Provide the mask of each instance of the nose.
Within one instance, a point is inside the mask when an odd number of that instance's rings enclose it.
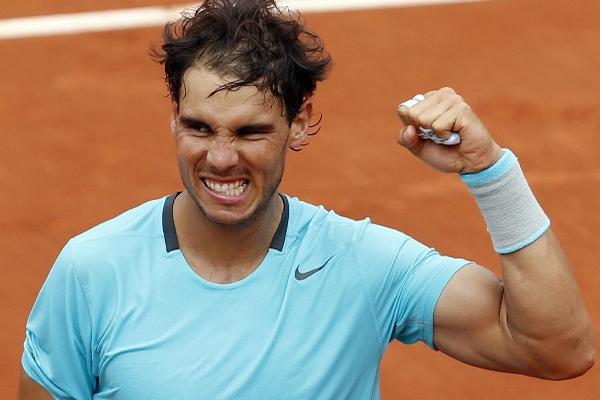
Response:
[[[219,135],[215,135],[208,150],[206,159],[208,164],[217,172],[225,172],[236,166],[239,160],[237,146],[234,139],[230,137],[226,137]]]

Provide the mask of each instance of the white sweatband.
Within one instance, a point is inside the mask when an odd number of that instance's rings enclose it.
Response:
[[[520,167],[516,156],[509,149],[503,149],[503,153],[500,159],[490,167],[477,173],[461,174],[461,178],[475,199],[484,218],[496,252],[506,254],[517,251],[531,244],[546,232],[550,225],[550,221],[535,198]]]

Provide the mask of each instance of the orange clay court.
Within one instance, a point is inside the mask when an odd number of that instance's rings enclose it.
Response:
[[[355,218],[370,216],[376,222],[400,229],[450,255],[470,258],[499,272],[499,262],[486,233],[482,217],[458,177],[440,174],[423,165],[394,142],[401,125],[395,113],[396,104],[419,93],[444,86],[454,87],[473,106],[501,146],[510,147],[518,156],[538,199],[551,218],[554,229],[569,257],[595,325],[600,324],[600,269],[599,265],[600,201],[600,35],[600,2],[596,0],[504,0],[460,4],[312,14],[306,16],[312,29],[321,34],[336,63],[329,79],[317,89],[317,111],[323,113],[322,130],[302,153],[289,155],[282,191]],[[162,69],[147,56],[150,43],[160,41],[160,27],[130,30],[19,39],[0,40],[0,152],[1,312],[0,397],[10,399],[16,396],[25,322],[34,300],[58,252],[71,236],[146,200],[170,194],[181,188],[169,126],[169,103],[162,80]],[[406,346],[393,342],[382,364],[382,393],[384,399],[600,399],[600,370],[597,366],[580,378],[563,382],[551,382],[480,370],[457,362],[422,345]],[[9,1],[0,8],[0,18],[170,4],[167,0],[101,0],[48,2],[35,0],[26,2]]]

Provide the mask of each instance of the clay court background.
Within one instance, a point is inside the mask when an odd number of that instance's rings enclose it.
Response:
[[[600,127],[600,2],[596,0],[508,0],[465,4],[308,15],[309,24],[322,35],[336,62],[329,80],[318,89],[317,110],[323,113],[322,131],[302,153],[289,155],[283,191],[356,218],[371,216],[374,221],[402,230],[448,254],[470,258],[498,272],[499,259],[493,252],[478,210],[457,177],[444,175],[426,168],[394,142],[400,125],[395,115],[395,104],[417,93],[448,85],[457,89],[473,106],[501,144],[516,152],[570,259],[596,327],[600,324],[600,271],[598,260],[600,221],[600,148],[597,144]],[[15,398],[25,322],[36,295],[57,253],[71,236],[130,207],[181,189],[169,127],[169,106],[160,68],[147,57],[149,44],[160,40],[159,28],[0,41],[0,233],[0,318],[0,384],[1,398]],[[382,364],[383,399],[600,399],[600,368],[594,367],[586,376],[566,382],[550,382],[480,370],[456,362],[421,345],[391,344]],[[41,0],[1,5],[0,18],[169,3],[161,0],[127,0],[45,3]]]

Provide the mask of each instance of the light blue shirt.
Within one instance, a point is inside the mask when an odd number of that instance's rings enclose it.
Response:
[[[179,249],[172,214],[173,195],[141,205],[70,240],[60,254],[40,292],[28,321],[22,363],[26,372],[58,399],[237,399],[379,399],[379,363],[388,343],[394,338],[407,344],[422,341],[433,348],[433,312],[440,294],[452,275],[469,261],[444,256],[396,230],[373,224],[368,220],[355,221],[284,195],[284,210],[279,228],[262,263],[249,277],[231,284],[214,284],[203,279],[190,268]]]

